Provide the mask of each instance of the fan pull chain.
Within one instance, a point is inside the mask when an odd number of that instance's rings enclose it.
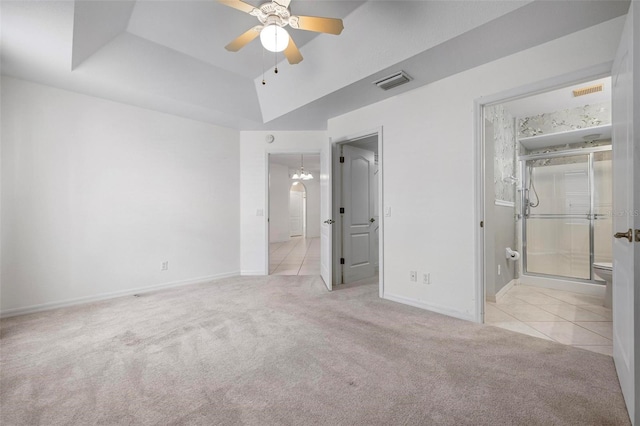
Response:
[[[277,52],[274,52],[274,73],[276,74],[278,73],[277,62]],[[278,33],[276,30],[275,35],[275,46],[277,46],[277,39]]]
[[[266,85],[265,76],[265,50],[263,47],[262,52],[262,85]]]
[[[276,74],[278,73],[277,62],[277,52],[274,52],[274,60],[275,64],[274,73]]]

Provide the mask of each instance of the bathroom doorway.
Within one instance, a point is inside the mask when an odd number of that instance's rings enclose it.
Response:
[[[484,148],[484,245],[483,249],[484,279],[484,322],[495,326],[612,356],[612,313],[607,284],[594,269],[594,263],[610,263],[612,258],[611,81],[608,77],[600,77],[518,98],[484,105],[482,113]]]

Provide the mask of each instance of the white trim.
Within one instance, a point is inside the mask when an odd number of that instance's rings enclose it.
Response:
[[[473,314],[463,312],[438,305],[436,305],[419,301],[402,296],[386,293],[382,297],[387,300],[407,305],[419,308],[441,314],[469,321],[475,321],[475,318]]]
[[[0,318],[4,318],[50,310],[106,300],[124,296],[149,292],[164,289],[174,288],[188,285],[205,283],[215,280],[232,277],[239,276],[239,272],[225,273],[166,283],[123,290],[114,292],[97,294],[97,295],[71,299],[56,302],[52,302],[20,308],[8,309],[0,312]]]
[[[486,299],[491,302],[498,303],[500,300],[513,286],[518,284],[518,279],[513,279],[508,283],[492,297],[493,296],[487,296]]]
[[[265,239],[265,269],[261,271],[247,271],[240,273],[243,275],[270,275],[270,228],[269,224],[270,214],[270,193],[269,189],[270,163],[270,155],[287,154],[311,154],[320,156],[322,152],[321,149],[293,149],[271,148],[267,147],[265,154],[265,189],[265,202],[264,211],[267,213],[264,215]]]
[[[476,206],[473,226],[475,230],[474,236],[477,255],[475,257],[475,282],[476,288],[474,301],[476,310],[472,320],[480,324],[484,323],[485,297],[485,270],[484,266],[485,258],[484,250],[485,252],[484,232],[485,228],[480,226],[480,222],[484,222],[485,205],[485,195],[484,191],[485,181],[485,152],[484,129],[484,104],[478,99],[474,101],[475,130],[474,147],[473,145],[475,159],[474,164],[475,172],[474,174],[478,177],[475,181],[475,189],[474,194]]]
[[[497,200],[496,198],[495,203],[496,206],[507,207],[511,207],[511,208],[515,207],[515,202],[502,200]]]
[[[241,276],[264,276],[266,275],[263,270],[241,270],[240,273]]]
[[[379,231],[378,278],[379,276],[379,298],[385,298],[384,285],[384,181],[383,177],[384,173],[383,138],[383,125],[372,129],[337,138],[330,138],[331,150],[337,149],[339,145],[376,135],[378,143],[378,208],[380,224]],[[334,202],[332,207],[335,212],[340,203],[335,201],[336,192],[335,187],[341,184],[340,180],[335,171],[335,162],[337,159],[337,155],[332,155],[332,169],[331,196]],[[339,240],[337,237],[337,231],[342,224],[339,219],[340,215],[336,214],[336,223],[339,227],[334,227],[333,231],[332,246],[332,252],[334,253],[333,264],[334,269],[339,263],[340,254],[337,245]],[[332,270],[332,279],[336,280],[336,273]]]

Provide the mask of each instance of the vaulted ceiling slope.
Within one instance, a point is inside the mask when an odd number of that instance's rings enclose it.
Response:
[[[326,128],[327,119],[499,58],[625,14],[629,4],[628,0],[572,1],[400,1],[324,1],[292,0],[290,7],[293,14],[343,18],[345,29],[340,36],[313,33],[300,30],[290,31],[304,58],[300,64],[290,65],[280,56],[264,54],[258,39],[236,53],[225,51],[226,44],[257,23],[255,18],[214,1],[132,1],[5,1],[1,2],[1,70],[3,74],[95,96],[241,130],[321,130]],[[372,82],[401,69],[414,78],[409,84],[387,91],[377,88]],[[272,73],[277,60],[279,73]],[[261,1],[247,0],[256,7]],[[267,84],[262,86],[263,70]]]

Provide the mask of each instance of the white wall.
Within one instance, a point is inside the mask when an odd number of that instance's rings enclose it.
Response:
[[[477,280],[475,269],[476,252],[475,183],[476,179],[474,101],[479,98],[612,60],[620,36],[621,20],[617,19],[481,66],[386,100],[329,120],[328,129],[330,137],[337,138],[383,126],[384,204],[392,209],[392,217],[385,217],[384,254],[384,297],[472,320],[476,315],[475,291]],[[423,273],[431,273],[431,285],[409,282],[410,270],[418,271],[419,279]]]
[[[327,140],[326,131],[272,131],[268,132],[258,131],[241,131],[240,136],[240,150],[241,168],[240,172],[241,244],[241,273],[245,275],[264,275],[268,273],[267,256],[267,228],[266,215],[260,216],[258,211],[267,212],[266,196],[267,190],[267,153],[284,153],[288,152],[303,153],[311,152],[318,153]],[[274,143],[266,144],[265,139],[267,134],[272,134],[276,137]]]
[[[290,240],[290,214],[289,207],[290,189],[292,182],[289,176],[289,170],[287,166],[271,163],[269,171],[270,175],[269,186],[269,236],[270,242],[281,242]]]
[[[232,130],[15,79],[2,77],[2,258],[1,309],[6,313],[30,307],[48,307],[161,285],[191,282],[239,273],[239,132]],[[161,271],[162,261],[169,261],[169,271]]]

